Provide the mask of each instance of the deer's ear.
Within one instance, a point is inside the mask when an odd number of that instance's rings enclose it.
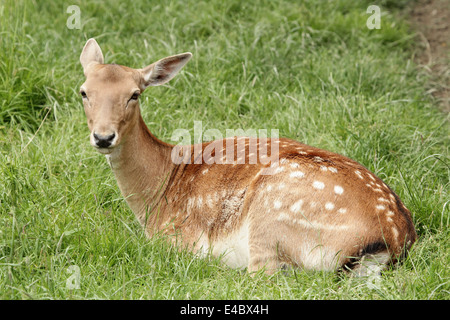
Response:
[[[145,88],[149,86],[156,86],[161,85],[171,80],[190,59],[192,56],[192,54],[188,52],[164,58],[138,71],[141,73],[142,87]]]
[[[91,38],[86,43],[84,47],[80,56],[80,61],[83,67],[85,75],[88,68],[88,67],[91,63],[102,64],[104,63],[104,60],[103,55],[101,49],[95,39]]]

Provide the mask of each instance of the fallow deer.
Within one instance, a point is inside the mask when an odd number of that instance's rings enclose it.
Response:
[[[150,132],[142,118],[139,103],[139,96],[147,87],[162,85],[173,78],[191,57],[189,52],[164,58],[142,69],[136,69],[114,64],[105,64],[102,52],[95,39],[89,39],[83,49],[80,59],[86,79],[80,90],[90,132],[90,143],[98,152],[105,154],[124,198],[150,238],[157,232],[162,232],[197,253],[220,256],[227,265],[237,268],[246,268],[251,272],[264,268],[268,274],[286,265],[315,270],[353,270],[358,276],[380,271],[404,257],[417,238],[411,214],[391,188],[362,165],[344,156],[284,138],[248,139],[244,137],[235,137],[192,145],[182,148],[161,141]],[[278,161],[249,163],[250,155],[249,151],[252,143],[258,148],[278,146],[270,157]],[[209,151],[210,155],[224,159],[223,150],[231,145],[232,149],[244,145],[244,159],[236,153],[226,162],[194,161]],[[185,161],[173,162],[173,154],[181,154]]]

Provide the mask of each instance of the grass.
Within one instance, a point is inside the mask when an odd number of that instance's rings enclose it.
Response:
[[[67,29],[66,3],[57,0],[51,3],[5,0],[0,7],[0,231],[0,299],[448,299],[450,288],[449,267],[449,117],[438,110],[436,103],[425,90],[427,78],[414,63],[415,37],[390,1],[381,2],[382,25],[380,30],[367,30],[367,1],[218,1],[145,1],[122,2],[72,1],[81,8],[81,29]],[[96,37],[107,61],[140,68],[168,55],[191,51],[194,57],[176,79],[166,86],[147,90],[140,100],[145,120],[154,134],[169,143],[173,131],[178,128],[193,130],[194,121],[203,121],[203,129],[216,128],[225,134],[225,129],[278,129],[281,135],[346,155],[362,163],[390,185],[412,212],[419,239],[405,263],[385,272],[380,282],[370,287],[366,281],[324,272],[297,271],[293,273],[254,276],[222,266],[217,259],[199,259],[188,252],[179,252],[160,237],[148,239],[124,201],[105,160],[89,146],[87,125],[78,93],[83,77],[78,55],[88,37]],[[79,267],[79,290],[66,285],[73,275],[70,266]]]

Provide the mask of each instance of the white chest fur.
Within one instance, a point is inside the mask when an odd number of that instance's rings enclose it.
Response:
[[[242,223],[242,224],[238,230],[228,236],[224,238],[219,239],[214,242],[210,244],[212,254],[217,257],[221,257],[223,262],[230,267],[235,268],[244,268],[248,267],[249,259],[249,236],[248,238],[249,230],[249,225],[247,220]]]

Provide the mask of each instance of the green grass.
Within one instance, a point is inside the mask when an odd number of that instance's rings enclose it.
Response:
[[[366,26],[368,1],[291,1],[283,0],[237,1],[144,1],[122,2],[72,1],[81,8],[81,30],[66,28],[67,5],[64,1],[40,2],[5,0],[0,5],[0,232],[0,299],[448,299],[450,288],[449,117],[439,112],[435,102],[425,90],[427,78],[413,62],[416,38],[391,1],[381,2],[382,25],[380,30],[368,30]],[[173,131],[178,128],[193,130],[194,121],[203,121],[203,129],[216,128],[225,134],[225,129],[278,129],[281,135],[346,155],[362,163],[390,185],[412,212],[420,239],[404,263],[385,272],[379,283],[369,287],[366,281],[324,272],[297,271],[293,273],[254,276],[222,266],[217,259],[199,259],[187,252],[179,252],[160,237],[148,239],[124,201],[104,158],[90,147],[86,122],[78,90],[84,79],[78,57],[84,44],[89,37],[96,37],[107,61],[139,68],[168,55],[189,51],[195,55],[178,77],[166,86],[147,90],[141,99],[144,118],[154,134],[169,143]],[[68,267],[76,265],[80,271],[80,289],[70,289]]]

